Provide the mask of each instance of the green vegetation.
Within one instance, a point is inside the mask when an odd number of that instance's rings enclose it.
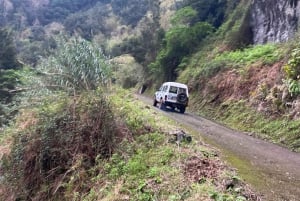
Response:
[[[213,1],[207,2],[209,1],[201,0],[186,0],[183,4],[189,6],[198,12],[194,21],[205,21],[211,24],[215,27],[219,27],[223,22],[225,17],[226,10],[230,8],[230,3],[231,5],[234,1],[229,2],[225,0]]]
[[[136,26],[141,19],[143,17],[144,17],[147,12],[151,8],[155,7],[157,3],[156,1],[140,0],[111,0],[111,4],[112,6],[113,12],[121,16],[122,16],[122,21],[124,21],[126,25],[127,24],[134,26]]]
[[[235,1],[230,1],[228,9],[226,13],[227,17],[223,24],[219,28],[216,35],[217,41],[215,41],[221,44],[213,43],[217,46],[223,46],[227,48],[225,49],[231,50],[235,50],[240,48],[244,48],[253,43],[252,39],[253,35],[251,28],[250,21],[250,2],[246,0],[239,0]]]
[[[40,99],[40,106],[34,109],[23,110],[16,123],[15,130],[12,130],[14,139],[10,156],[3,160],[3,164],[5,171],[6,178],[5,182],[8,187],[14,189],[16,199],[28,200],[29,197],[34,197],[39,200],[44,199],[51,200],[60,198],[66,183],[76,179],[78,187],[81,191],[86,191],[88,188],[84,182],[89,182],[71,177],[76,173],[85,173],[81,176],[87,176],[85,172],[94,164],[96,157],[105,158],[109,157],[113,151],[115,142],[119,132],[108,102],[104,98],[103,93],[99,91],[92,96],[86,93],[84,93],[76,98],[76,105],[71,97],[61,94],[54,96],[46,96]]]
[[[214,29],[211,25],[205,22],[199,22],[191,26],[186,26],[190,23],[188,21],[192,20],[191,16],[195,15],[195,11],[189,7],[182,8],[184,12],[188,10],[191,15],[185,16],[180,9],[173,19],[178,23],[185,23],[183,24],[177,24],[168,31],[165,35],[165,39],[164,44],[157,56],[156,61],[149,65],[154,75],[161,81],[165,80],[174,81],[177,77],[178,67],[184,58],[194,52],[204,39],[208,36],[213,33]]]
[[[278,46],[273,44],[268,44],[264,45],[258,45],[250,47],[245,48],[245,49],[227,52],[221,53],[223,54],[218,55],[214,58],[214,62],[222,61],[222,60],[227,62],[229,63],[225,66],[231,67],[235,67],[240,68],[244,66],[248,66],[256,62],[261,62],[262,65],[265,65],[272,64],[277,61],[281,59],[278,51]]]
[[[67,41],[66,40],[58,41],[57,48],[52,56],[42,61],[38,68],[45,76],[44,82],[46,87],[57,88],[63,89],[67,91],[71,91],[77,95],[77,91],[88,90],[92,90],[96,89],[100,85],[106,85],[110,82],[111,74],[111,66],[109,62],[109,58],[105,56],[100,48],[93,44],[80,38],[74,38]]]
[[[286,146],[295,151],[300,151],[300,144],[298,130],[300,124],[296,115],[289,115],[290,106],[300,93],[299,47],[295,47],[287,64],[284,68],[286,75],[283,85],[288,87],[287,100],[283,100],[283,89],[271,86],[279,83],[279,76],[254,86],[258,82],[251,82],[248,69],[256,70],[275,66],[284,59],[289,50],[281,45],[270,44],[251,46],[252,40],[249,7],[251,2],[245,0],[219,1],[191,0],[167,5],[177,10],[172,18],[161,19],[161,14],[167,7],[161,7],[165,2],[142,0],[108,0],[68,1],[52,0],[47,4],[35,9],[27,5],[28,1],[10,0],[12,8],[7,14],[4,6],[0,6],[0,25],[11,25],[18,34],[17,48],[15,48],[11,32],[6,29],[0,28],[0,126],[6,124],[20,110],[15,122],[4,130],[5,136],[1,134],[1,143],[8,141],[10,146],[1,157],[1,168],[0,199],[31,200],[208,200],[255,200],[237,176],[219,161],[217,156],[195,138],[192,143],[173,144],[169,132],[178,129],[175,123],[160,116],[157,112],[137,101],[128,91],[116,90],[111,84],[116,83],[127,89],[139,85],[155,86],[159,82],[177,80],[188,84],[191,89],[191,101],[200,100],[194,107],[203,114],[240,130],[257,133],[260,137]],[[233,71],[238,80],[227,80],[239,89],[250,88],[244,97],[225,94],[221,97],[218,85],[220,80],[219,76],[227,71]],[[112,65],[108,54],[122,59],[126,53],[132,60],[123,66]],[[17,59],[17,53],[23,62],[33,66],[19,72],[20,65]],[[54,40],[54,35],[67,32],[66,39]],[[266,102],[268,108],[259,113],[256,108]],[[160,27],[160,20],[170,21],[171,26]],[[258,91],[263,92],[262,96],[256,99],[251,96]],[[24,93],[16,100],[14,94],[17,90]],[[15,107],[21,102],[22,109]],[[227,181],[231,182],[231,187],[226,186]]]
[[[187,6],[177,11],[173,17],[172,16],[171,22],[173,26],[179,26],[184,25],[188,26],[189,24],[193,22],[193,21],[197,15],[197,11],[192,8],[191,6]]]
[[[31,84],[24,95],[22,102],[24,107],[20,112],[15,124],[11,125],[16,129],[10,129],[7,135],[13,138],[11,153],[1,161],[1,166],[5,172],[5,183],[7,187],[3,199],[7,196],[13,196],[17,199],[26,200],[34,197],[38,200],[47,199],[59,199],[66,190],[65,183],[76,181],[77,188],[84,192],[89,189],[85,182],[81,177],[73,179],[72,174],[80,172],[84,175],[96,162],[96,157],[103,159],[109,158],[114,150],[116,140],[121,132],[118,127],[118,123],[105,96],[105,87],[110,77],[108,60],[99,49],[84,40],[73,39],[62,43],[58,43],[57,56],[48,58],[47,62],[42,63],[40,68],[47,71],[40,73],[33,73],[27,70],[25,76],[30,76],[31,80],[23,79]],[[52,93],[41,93],[46,88],[50,89]],[[51,63],[47,68],[42,68]],[[68,195],[64,195],[66,201]],[[72,93],[68,93],[70,89]]]
[[[76,98],[76,106],[74,111],[74,98],[64,93],[57,95],[53,94],[40,99],[40,105],[34,108],[24,109],[17,119],[14,129],[7,130],[13,138],[11,154],[5,156],[2,160],[2,167],[5,172],[4,186],[0,185],[2,193],[0,198],[6,200],[7,196],[25,200],[34,198],[40,200],[115,200],[124,199],[137,200],[201,200],[206,199],[221,200],[254,199],[251,192],[240,179],[236,180],[232,188],[226,189],[224,185],[236,178],[235,173],[226,168],[209,148],[199,144],[196,137],[192,143],[183,142],[179,145],[175,143],[168,143],[173,136],[167,133],[177,129],[176,124],[139,102],[133,97],[131,92],[118,90],[107,99],[101,89],[96,91],[84,92]]]
[[[245,131],[254,136],[259,138],[268,140],[275,143],[285,146],[291,150],[298,152],[300,151],[300,136],[298,130],[300,124],[300,120],[292,120],[287,116],[283,116],[275,118],[271,117],[266,117],[266,115],[258,112],[247,105],[246,101],[241,101],[237,102],[229,102],[216,107],[217,108],[212,108],[208,106],[200,110],[202,115],[212,118],[216,120],[224,123],[230,127],[238,130]]]
[[[0,69],[17,69],[21,66],[19,62],[17,60],[17,54],[15,46],[13,39],[13,33],[6,28],[0,28],[0,59]]]
[[[292,96],[296,97],[297,96],[300,94],[300,82],[299,84],[300,76],[300,49],[298,45],[296,48],[292,50],[290,58],[288,62],[283,68],[285,72],[286,76],[286,78],[285,82],[288,87],[288,89]]]
[[[15,115],[16,111],[14,107],[13,107],[16,103],[14,99],[15,92],[14,91],[16,87],[20,82],[19,77],[17,70],[20,70],[21,64],[17,60],[17,55],[16,50],[13,39],[12,32],[5,28],[0,28],[0,127],[9,123],[10,119]]]
[[[239,180],[232,189],[220,187],[223,181],[234,179],[234,173],[226,169],[218,160],[215,154],[208,154],[208,148],[200,148],[196,140],[192,143],[172,144],[168,132],[177,129],[174,122],[165,119],[152,110],[135,100],[128,92],[118,91],[107,98],[107,84],[111,78],[111,67],[106,56],[95,45],[82,39],[73,39],[57,43],[57,48],[53,56],[43,60],[38,66],[37,71],[25,69],[24,73],[26,77],[22,79],[29,87],[25,92],[23,100],[24,106],[11,128],[6,130],[6,136],[12,138],[10,152],[5,154],[1,161],[1,170],[5,173],[0,186],[2,194],[1,199],[11,198],[25,200],[31,199],[42,200],[93,200],[98,199],[117,200],[121,198],[136,200],[150,200],[154,199],[165,200],[189,200],[212,198],[212,199],[233,200],[249,197],[248,190],[236,191],[246,186]]]
[[[215,52],[216,53],[199,52],[193,55],[189,60],[187,65],[190,66],[184,70],[179,77],[179,80],[186,82],[193,80],[210,78],[214,76],[221,71],[232,69],[245,69],[250,66],[254,64],[265,65],[270,65],[278,61],[284,57],[283,53],[278,47],[278,45],[272,44],[268,44],[264,45],[258,45],[234,51],[227,51],[219,53]]]

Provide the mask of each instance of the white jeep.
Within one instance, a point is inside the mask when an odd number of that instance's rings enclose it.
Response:
[[[173,110],[177,109],[181,112],[179,113],[184,113],[186,108],[188,105],[189,98],[188,89],[187,85],[181,83],[173,82],[164,82],[157,92],[156,90],[154,97],[153,106],[157,106],[157,103],[161,104],[159,105],[161,109],[166,109],[164,108],[169,107]]]

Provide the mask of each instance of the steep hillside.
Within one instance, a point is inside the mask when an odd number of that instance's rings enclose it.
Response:
[[[257,134],[257,136],[288,147],[295,151],[300,151],[299,135],[297,130],[299,123],[299,69],[299,62],[297,58],[299,54],[299,41],[297,37],[293,38],[296,33],[298,26],[288,19],[298,19],[296,11],[298,4],[294,2],[278,1],[267,9],[262,2],[255,1],[251,4],[242,1],[217,31],[217,35],[208,39],[200,49],[185,61],[185,68],[181,70],[178,80],[189,84],[193,95],[190,105],[193,111],[197,111],[201,114],[228,124],[232,127]],[[264,43],[259,46],[255,43]],[[287,19],[290,23],[284,23]],[[265,43],[267,42],[278,42],[276,43]]]

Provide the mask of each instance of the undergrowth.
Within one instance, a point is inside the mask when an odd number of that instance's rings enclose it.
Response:
[[[210,78],[214,76],[219,72],[228,69],[237,69],[244,68],[253,64],[258,63],[262,66],[272,64],[278,61],[284,57],[283,50],[281,51],[276,44],[267,44],[261,45],[251,46],[240,50],[219,52],[218,52],[216,47],[214,51],[201,51],[197,53],[190,58],[188,68],[182,72],[183,73],[179,76],[179,80],[186,83],[190,82],[191,80],[195,80]]]
[[[131,92],[118,90],[107,99],[99,92],[87,93],[75,99],[76,105],[73,99],[65,97],[55,101],[48,99],[36,109],[23,112],[15,125],[16,130],[12,131],[15,140],[12,146],[12,154],[5,156],[1,163],[2,167],[0,173],[5,175],[4,179],[5,189],[0,184],[0,190],[5,193],[0,198],[5,200],[14,195],[13,199],[28,200],[72,200],[76,201],[113,200],[139,200],[143,201],[152,200],[221,200],[225,201],[242,200],[259,200],[245,184],[236,176],[235,172],[226,167],[212,150],[199,141],[196,136],[191,143],[186,142],[174,143],[174,136],[169,133],[180,128],[174,122],[161,115],[157,111],[135,99]]]
[[[6,178],[5,182],[15,191],[15,199],[28,200],[34,199],[39,200],[58,200],[67,188],[65,185],[73,180],[77,182],[75,187],[84,192],[89,189],[88,184],[83,178],[88,178],[88,169],[95,164],[96,157],[105,158],[110,157],[115,147],[115,142],[120,133],[118,125],[110,108],[109,104],[100,91],[94,94],[84,93],[80,96],[72,98],[63,95],[58,99],[54,99],[49,96],[42,100],[40,106],[34,109],[25,109],[18,118],[12,134],[14,139],[12,146],[11,154],[3,159],[3,165]]]

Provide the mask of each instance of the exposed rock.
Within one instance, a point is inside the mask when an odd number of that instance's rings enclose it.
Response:
[[[269,42],[281,42],[286,41],[294,36],[295,31],[297,30],[299,17],[300,17],[300,5],[297,0],[276,0],[278,1],[270,0],[253,0],[251,8],[251,25],[253,33],[253,44],[261,44]]]

